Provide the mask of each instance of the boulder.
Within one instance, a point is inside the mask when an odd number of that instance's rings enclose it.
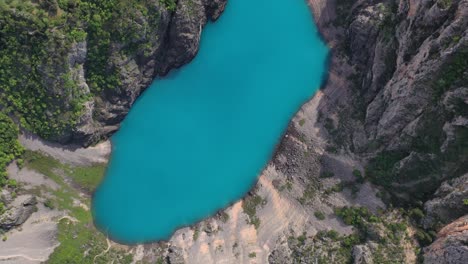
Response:
[[[437,239],[429,246],[424,251],[424,264],[464,264],[468,263],[468,215],[465,215],[452,223],[441,229],[437,236]]]
[[[36,209],[37,202],[35,197],[31,195],[21,195],[16,198],[11,204],[9,204],[8,208],[5,213],[0,216],[0,229],[6,230],[10,230],[12,228],[19,226],[25,222]]]
[[[465,203],[464,200],[468,199],[468,174],[463,175],[463,176],[444,182],[435,193],[435,198],[426,202],[424,207],[426,215],[422,222],[425,228],[433,228],[439,222],[446,224],[464,215],[468,214],[468,207]]]
[[[169,251],[168,255],[167,256],[167,263],[172,264],[185,264],[185,261],[183,255],[183,251],[181,248],[173,246],[171,246],[168,251]]]

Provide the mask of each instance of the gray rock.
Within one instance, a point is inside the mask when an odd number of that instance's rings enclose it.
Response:
[[[400,158],[390,160],[392,185],[391,192],[402,202],[423,200],[426,194],[434,192],[443,181],[466,173],[467,155],[461,149],[466,148],[466,132],[468,128],[468,101],[466,87],[468,71],[462,64],[455,79],[447,80],[447,70],[456,61],[466,61],[468,46],[468,0],[455,0],[447,2],[423,0],[414,2],[402,1],[372,1],[357,1],[349,10],[333,9],[340,10],[338,15],[346,17],[342,31],[334,30],[332,26],[321,26],[320,31],[326,31],[324,35],[329,43],[334,43],[335,51],[332,61],[337,61],[352,66],[354,72],[349,72],[348,84],[334,83],[330,90],[352,95],[334,102],[324,100],[320,107],[330,111],[322,119],[339,117],[338,128],[332,136],[335,143],[343,150],[349,149],[364,160],[368,160],[383,152],[399,154]],[[331,73],[339,72],[347,67],[332,63]],[[313,0],[313,7],[326,5],[319,0]],[[341,109],[332,109],[337,105],[344,105]],[[343,3],[335,2],[339,5],[343,8]]]
[[[372,252],[370,248],[366,245],[357,245],[353,247],[353,254],[354,264],[373,264],[374,262],[372,256]]]
[[[16,198],[11,204],[10,203],[6,212],[0,216],[0,229],[8,230],[14,227],[19,226],[25,222],[29,217],[36,209],[37,202],[35,197],[31,195],[21,195]]]
[[[185,261],[183,257],[183,250],[180,248],[173,246],[171,246],[168,251],[167,259],[167,263],[170,264],[185,264]]]
[[[422,222],[425,228],[433,228],[439,221],[446,224],[463,215],[468,214],[468,206],[464,204],[464,200],[468,198],[468,174],[466,174],[461,177],[448,181],[444,182],[435,193],[435,197],[424,204],[424,208],[426,212],[426,215]]]
[[[468,215],[465,216],[444,227],[441,231],[439,231],[437,239],[429,246],[424,251],[424,264],[464,264],[468,263]]]
[[[293,260],[291,256],[292,252],[289,247],[288,247],[284,245],[279,245],[276,249],[271,252],[271,253],[268,257],[268,263],[273,264],[292,264]]]
[[[0,192],[0,202],[2,202],[4,204],[8,204],[12,202],[13,200],[13,198],[10,192],[6,189],[2,189]]]

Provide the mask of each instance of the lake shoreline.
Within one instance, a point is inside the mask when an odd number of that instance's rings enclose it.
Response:
[[[288,132],[295,131],[300,119],[301,113],[304,113],[304,109],[313,104],[312,108],[307,109],[308,114],[312,113],[312,118],[316,119],[319,111],[327,111],[331,106],[327,103],[320,103],[324,100],[331,102],[342,98],[343,94],[336,84],[343,80],[333,73],[337,71],[342,71],[343,68],[331,49],[329,54],[330,58],[330,62],[326,82],[317,92],[302,105],[285,128],[276,145],[271,154],[270,160],[261,171],[253,183],[246,195],[256,193],[259,189],[259,182],[263,175],[274,160],[276,156],[283,154],[280,149],[284,142],[294,137],[289,137]],[[25,135],[20,139],[27,149],[38,150],[58,159],[62,162],[74,165],[92,165],[95,161],[107,163],[110,155],[112,147],[109,140],[100,143],[96,146],[85,149],[74,146],[74,147],[65,146],[45,141],[31,135]],[[172,234],[170,239],[165,241],[157,241],[145,243],[143,245],[152,245],[164,243],[171,244],[175,238],[184,230],[196,230],[202,223],[206,223],[212,221],[219,221],[217,215],[239,205],[246,198],[243,198],[229,204],[223,209],[217,211],[213,214],[194,224],[180,227]],[[317,27],[321,37],[327,40],[337,32],[334,29],[324,28],[323,25],[330,17],[325,18],[322,14],[329,14],[331,6],[327,5],[325,12],[320,11],[312,8],[325,1],[308,1],[313,12]],[[325,134],[315,134],[319,139],[315,141],[319,143],[318,147],[319,151],[323,151],[324,147],[324,142],[327,140]],[[250,224],[245,223],[244,228],[251,228]],[[133,244],[132,248],[143,244]],[[330,45],[328,41],[324,42]]]

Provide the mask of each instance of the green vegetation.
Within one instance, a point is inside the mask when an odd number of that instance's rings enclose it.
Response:
[[[177,6],[176,0],[160,0],[160,1],[167,10],[171,11],[175,11]]]
[[[299,125],[302,126],[304,125],[306,121],[304,120],[306,119],[302,119],[299,121]]]
[[[378,244],[378,247],[372,249],[372,257],[375,263],[402,263],[405,258],[405,250],[403,244],[411,241],[407,232],[408,226],[407,219],[401,215],[401,211],[390,211],[382,212],[377,216],[370,212],[367,208],[359,207],[344,207],[336,209],[336,213],[346,224],[354,226],[357,230],[357,233],[347,237],[346,239],[341,238],[343,245],[351,246],[357,244],[361,244],[370,240]]]
[[[338,232],[334,230],[330,230],[326,231],[322,230],[317,233],[313,238],[314,243],[304,243],[308,238],[305,232],[300,236],[296,238],[292,236],[288,238],[288,244],[292,245],[291,249],[293,253],[294,263],[318,263],[322,264],[335,263],[352,263],[352,247],[360,242],[357,236],[353,235],[345,236],[340,236]]]
[[[354,226],[359,229],[357,230],[365,231],[366,227],[366,223],[378,222],[379,220],[375,215],[371,214],[367,208],[363,207],[344,207],[342,208],[337,208],[335,211],[336,215],[338,215],[342,219],[345,224]]]
[[[17,127],[13,122],[8,116],[1,112],[0,113],[0,188],[8,184],[11,188],[16,186],[16,182],[7,179],[6,167],[12,160],[21,155],[24,150],[17,140],[19,131]]]
[[[437,2],[437,6],[442,9],[446,9],[450,8],[452,4],[452,0],[438,0]]]
[[[314,214],[315,217],[319,220],[325,220],[325,216],[323,212],[319,211],[315,211]]]
[[[346,183],[341,182],[337,184],[336,184],[333,186],[325,190],[324,193],[325,195],[329,195],[336,192],[342,192],[344,188],[345,184]]]
[[[357,182],[359,183],[363,183],[365,180],[365,179],[362,174],[360,170],[356,169],[355,168],[352,172],[353,176],[355,177]]]
[[[424,213],[421,209],[417,208],[412,208],[414,209],[409,210],[409,216],[413,219],[418,222],[419,221],[423,218],[424,218]]]
[[[21,155],[24,151],[18,140],[18,135],[19,131],[17,126],[7,115],[0,111],[0,192],[4,186],[12,190],[12,195],[14,195],[17,187],[17,183],[15,180],[7,178],[7,173],[6,168],[8,164]],[[4,213],[6,209],[4,203],[0,201],[0,216]]]
[[[395,37],[396,17],[396,16],[398,9],[398,5],[393,2],[392,2],[388,5],[387,5],[383,3],[379,3],[377,6],[381,15],[383,16],[383,19],[379,25],[379,27],[385,40],[389,41]]]
[[[321,173],[320,176],[322,178],[330,178],[334,176],[334,173],[329,171],[325,171]]]
[[[396,177],[393,172],[393,169],[396,163],[406,156],[405,153],[395,152],[380,152],[375,158],[371,159],[366,169],[366,174],[373,183],[386,187],[390,187],[392,183],[396,182]]]
[[[46,0],[34,1],[0,0],[0,105],[4,106],[7,112],[17,117],[23,127],[45,138],[57,138],[70,131],[77,123],[84,110],[84,103],[105,89],[111,89],[121,85],[119,72],[112,57],[119,57],[138,52],[145,54],[149,43],[158,37],[149,30],[146,36],[140,36],[139,27],[157,28],[159,19],[157,7],[149,0],[103,0],[99,1],[89,0]],[[92,94],[81,88],[77,65],[69,65],[69,56],[76,43],[87,40],[87,52],[85,64],[85,78],[91,89]],[[118,43],[122,50],[116,50],[111,47]],[[166,0],[169,4],[175,1]]]
[[[228,215],[225,211],[221,211],[219,215],[220,216],[220,220],[224,223],[227,223],[228,222],[230,217],[229,218],[229,213]]]
[[[194,229],[193,237],[193,241],[197,241],[199,237],[200,233],[199,229],[197,228]]]
[[[468,68],[468,49],[465,48],[456,54],[453,59],[449,62],[443,71],[439,73],[437,80],[433,86],[433,97],[435,101],[438,101],[441,97],[452,85],[457,84],[463,85],[463,84],[468,82],[468,78],[466,72]]]
[[[58,238],[60,245],[54,250],[47,263],[112,263],[132,263],[132,256],[116,249],[112,248],[106,253],[102,253],[108,248],[105,235],[95,229],[92,220],[91,212],[87,209],[90,203],[89,198],[83,196],[75,189],[68,185],[65,181],[65,176],[73,179],[83,179],[75,175],[94,177],[84,182],[91,192],[94,189],[92,184],[98,181],[102,176],[96,171],[102,171],[94,167],[84,168],[73,167],[65,165],[54,159],[39,152],[26,151],[24,155],[24,165],[28,168],[36,171],[46,176],[57,183],[61,187],[56,190],[45,188],[41,189],[39,196],[43,192],[47,192],[49,197],[43,204],[50,208],[56,208],[67,212],[70,217],[61,219],[58,226]],[[85,188],[84,185],[79,188]]]
[[[463,199],[463,204],[466,206],[468,206],[468,199]]]
[[[54,202],[53,200],[49,198],[50,199],[48,199],[44,202],[44,206],[50,209],[55,209],[55,207],[56,207]]]
[[[260,225],[260,220],[257,216],[256,214],[257,210],[257,207],[265,204],[266,202],[262,197],[256,194],[254,195],[250,195],[245,198],[243,204],[242,203],[243,210],[248,216],[248,223],[254,225],[256,229],[258,229]]]
[[[279,191],[283,191],[286,190],[291,191],[292,189],[292,182],[289,180],[287,180],[285,184],[281,185],[278,189]]]
[[[95,189],[102,180],[107,166],[106,164],[97,164],[87,167],[78,167],[69,169],[69,176],[72,180],[83,188],[90,192]]]
[[[255,258],[256,257],[256,253],[254,252],[250,252],[252,253],[249,253],[248,257],[249,255],[249,258]]]
[[[302,197],[298,198],[298,201],[302,204],[304,205],[313,200],[313,199],[316,195],[319,188],[319,183],[315,182],[317,181],[312,180],[307,184],[305,189],[303,192]]]
[[[57,172],[50,169],[55,168],[65,175],[81,188],[88,192],[92,192],[96,188],[103,178],[107,164],[95,164],[91,166],[75,167],[63,164],[56,160],[39,152],[29,151],[29,150],[24,153],[24,159],[27,167],[29,167],[51,178],[57,182],[63,182],[63,178],[55,173]]]

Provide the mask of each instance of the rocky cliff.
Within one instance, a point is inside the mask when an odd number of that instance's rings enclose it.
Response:
[[[197,54],[201,30],[208,20],[216,20],[224,9],[226,0],[155,0],[133,1],[41,0],[39,1],[14,1],[0,2],[0,57],[2,77],[0,79],[0,106],[16,117],[23,127],[45,138],[63,143],[73,142],[88,145],[108,136],[118,129],[120,123],[137,97],[152,81],[155,77],[167,74],[169,70],[179,67],[191,60]]]
[[[350,1],[342,0],[330,1],[310,0],[315,18],[324,37],[331,46],[333,51],[329,80],[324,90],[325,98],[319,107],[324,112],[320,122],[330,139],[326,150],[337,153],[350,153],[366,164],[365,177],[382,188],[382,197],[389,202],[405,207],[421,207],[425,200],[424,213],[418,209],[409,214],[422,216],[420,224],[425,228],[438,230],[458,217],[466,215],[468,156],[468,1],[433,1],[429,0],[413,1]],[[440,238],[440,232],[437,241],[427,250],[425,263],[463,263],[468,261],[463,244],[468,240],[462,235],[451,238]],[[415,234],[423,245],[432,239],[419,231]],[[455,252],[459,255],[447,259],[443,257]]]
[[[333,44],[334,60],[346,65],[335,65],[347,78],[342,90],[351,97],[326,104],[335,106],[334,113],[325,117],[324,122],[334,142],[330,142],[330,149],[353,152],[368,162],[367,177],[373,182],[386,187],[396,201],[404,203],[427,199],[443,180],[460,176],[467,171],[468,99],[467,94],[468,72],[468,1],[354,1],[339,0],[325,3],[314,1],[313,6],[324,6],[315,13],[321,29],[327,41]]]
[[[72,134],[72,140],[77,140],[86,144],[106,137],[117,129],[119,124],[128,112],[129,108],[144,89],[149,86],[155,77],[167,74],[172,69],[177,68],[191,61],[196,54],[198,50],[202,27],[210,20],[216,20],[224,9],[227,0],[179,0],[175,9],[171,12],[162,13],[156,27],[148,29],[148,34],[154,38],[154,42],[147,42],[144,35],[132,41],[144,43],[146,49],[137,51],[129,55],[122,55],[122,48],[113,49],[111,58],[116,58],[109,62],[111,67],[116,67],[119,71],[120,86],[103,91],[95,102],[95,107],[88,109],[88,118],[83,119],[81,123]]]

